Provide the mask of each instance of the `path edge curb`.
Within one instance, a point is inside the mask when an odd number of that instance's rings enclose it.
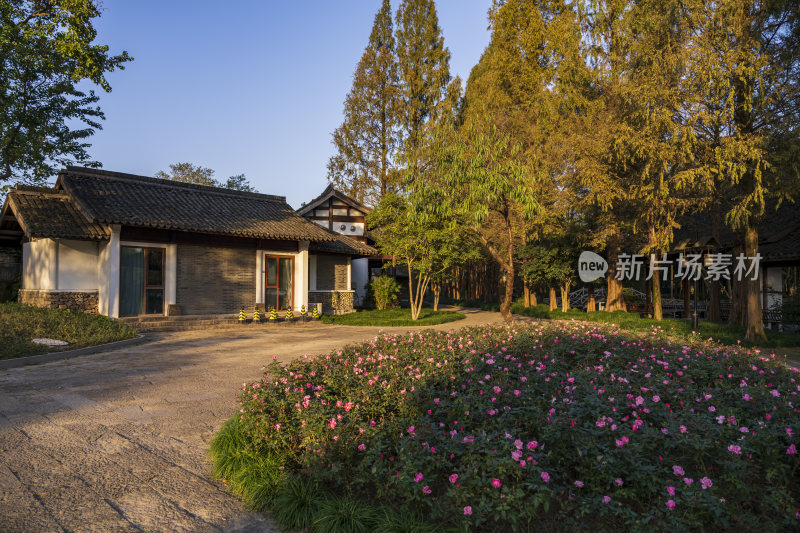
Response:
[[[108,343],[70,350],[0,360],[0,369],[10,369],[24,366],[51,362],[69,359],[80,356],[137,345],[150,340],[146,334],[139,333],[136,337]]]

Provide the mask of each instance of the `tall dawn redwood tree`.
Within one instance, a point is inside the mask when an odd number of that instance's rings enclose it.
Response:
[[[401,162],[407,167],[419,167],[427,135],[426,126],[431,119],[436,120],[436,113],[441,108],[440,103],[446,99],[450,76],[449,67],[450,53],[444,44],[444,38],[440,29],[434,0],[402,0],[396,16],[397,26],[396,34],[400,99],[400,110],[399,115],[403,141],[401,153]],[[412,169],[414,175],[420,174]]]
[[[783,0],[771,1],[727,0],[711,3],[695,0],[687,4],[695,37],[686,46],[686,73],[681,79],[691,96],[682,115],[697,137],[697,166],[687,174],[698,186],[723,199],[726,207],[725,222],[740,234],[744,256],[753,257],[758,253],[758,223],[764,214],[766,197],[787,198],[797,186],[798,171],[786,162],[796,156],[798,143],[797,115],[800,92],[797,73],[800,69],[800,51],[798,47],[800,9],[795,1]],[[746,340],[765,340],[762,313],[759,280],[750,279],[734,285],[731,321],[746,326]]]
[[[381,197],[395,188],[398,176],[394,161],[399,139],[398,74],[390,1],[383,0],[382,6],[376,15],[368,44],[354,74],[353,86],[345,101],[343,124],[333,132],[333,143],[337,150],[328,163],[328,179],[355,199],[376,206]]]

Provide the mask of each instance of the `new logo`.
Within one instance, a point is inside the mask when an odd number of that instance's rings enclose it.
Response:
[[[603,277],[606,273],[608,269],[608,263],[602,256],[590,251],[584,251],[579,255],[578,266],[578,270],[581,281],[588,283]]]

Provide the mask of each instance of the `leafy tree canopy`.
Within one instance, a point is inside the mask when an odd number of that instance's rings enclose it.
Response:
[[[116,55],[109,54],[109,46],[94,42],[98,36],[92,20],[100,16],[100,8],[95,0],[44,1],[16,0],[1,0],[0,5],[0,186],[5,182],[42,182],[57,172],[57,168],[74,163],[99,168],[99,163],[89,159],[87,139],[99,128],[104,116],[97,104],[99,98],[94,92],[79,90],[77,85],[83,81],[97,85],[109,93],[111,89],[105,74],[124,67],[124,63],[133,60],[126,52]]]
[[[214,177],[215,170],[186,162],[180,162],[169,165],[169,172],[160,171],[155,174],[156,178],[195,184],[214,187],[218,187],[247,192],[258,192],[255,188],[251,186],[244,173],[227,178],[225,182],[217,181]]]

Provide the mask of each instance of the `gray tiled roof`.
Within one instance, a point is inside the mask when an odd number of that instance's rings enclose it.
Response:
[[[108,238],[108,234],[104,226],[88,219],[77,210],[66,194],[50,189],[27,187],[18,187],[8,194],[7,201],[15,214],[18,222],[29,237],[71,238],[80,239],[103,240]]]
[[[377,255],[378,251],[374,248],[362,242],[347,236],[332,232],[329,232],[334,236],[336,240],[332,242],[312,242],[308,249],[313,252],[323,252],[347,255],[357,255],[366,256]]]
[[[759,237],[759,250],[765,262],[774,261],[800,261],[800,203],[784,202],[777,208],[774,201],[769,201],[766,206],[763,218],[757,225]],[[712,238],[712,229],[711,217],[709,212],[681,218],[681,227],[675,231],[673,250],[681,248],[704,248],[713,247],[730,251],[742,238],[721,222],[717,239]]]
[[[60,173],[56,186],[63,189],[75,203],[78,210],[88,218],[103,224],[115,224],[266,239],[324,241],[335,241],[335,236],[297,214],[286,202],[284,197],[232,190],[79,167],[69,167]]]

